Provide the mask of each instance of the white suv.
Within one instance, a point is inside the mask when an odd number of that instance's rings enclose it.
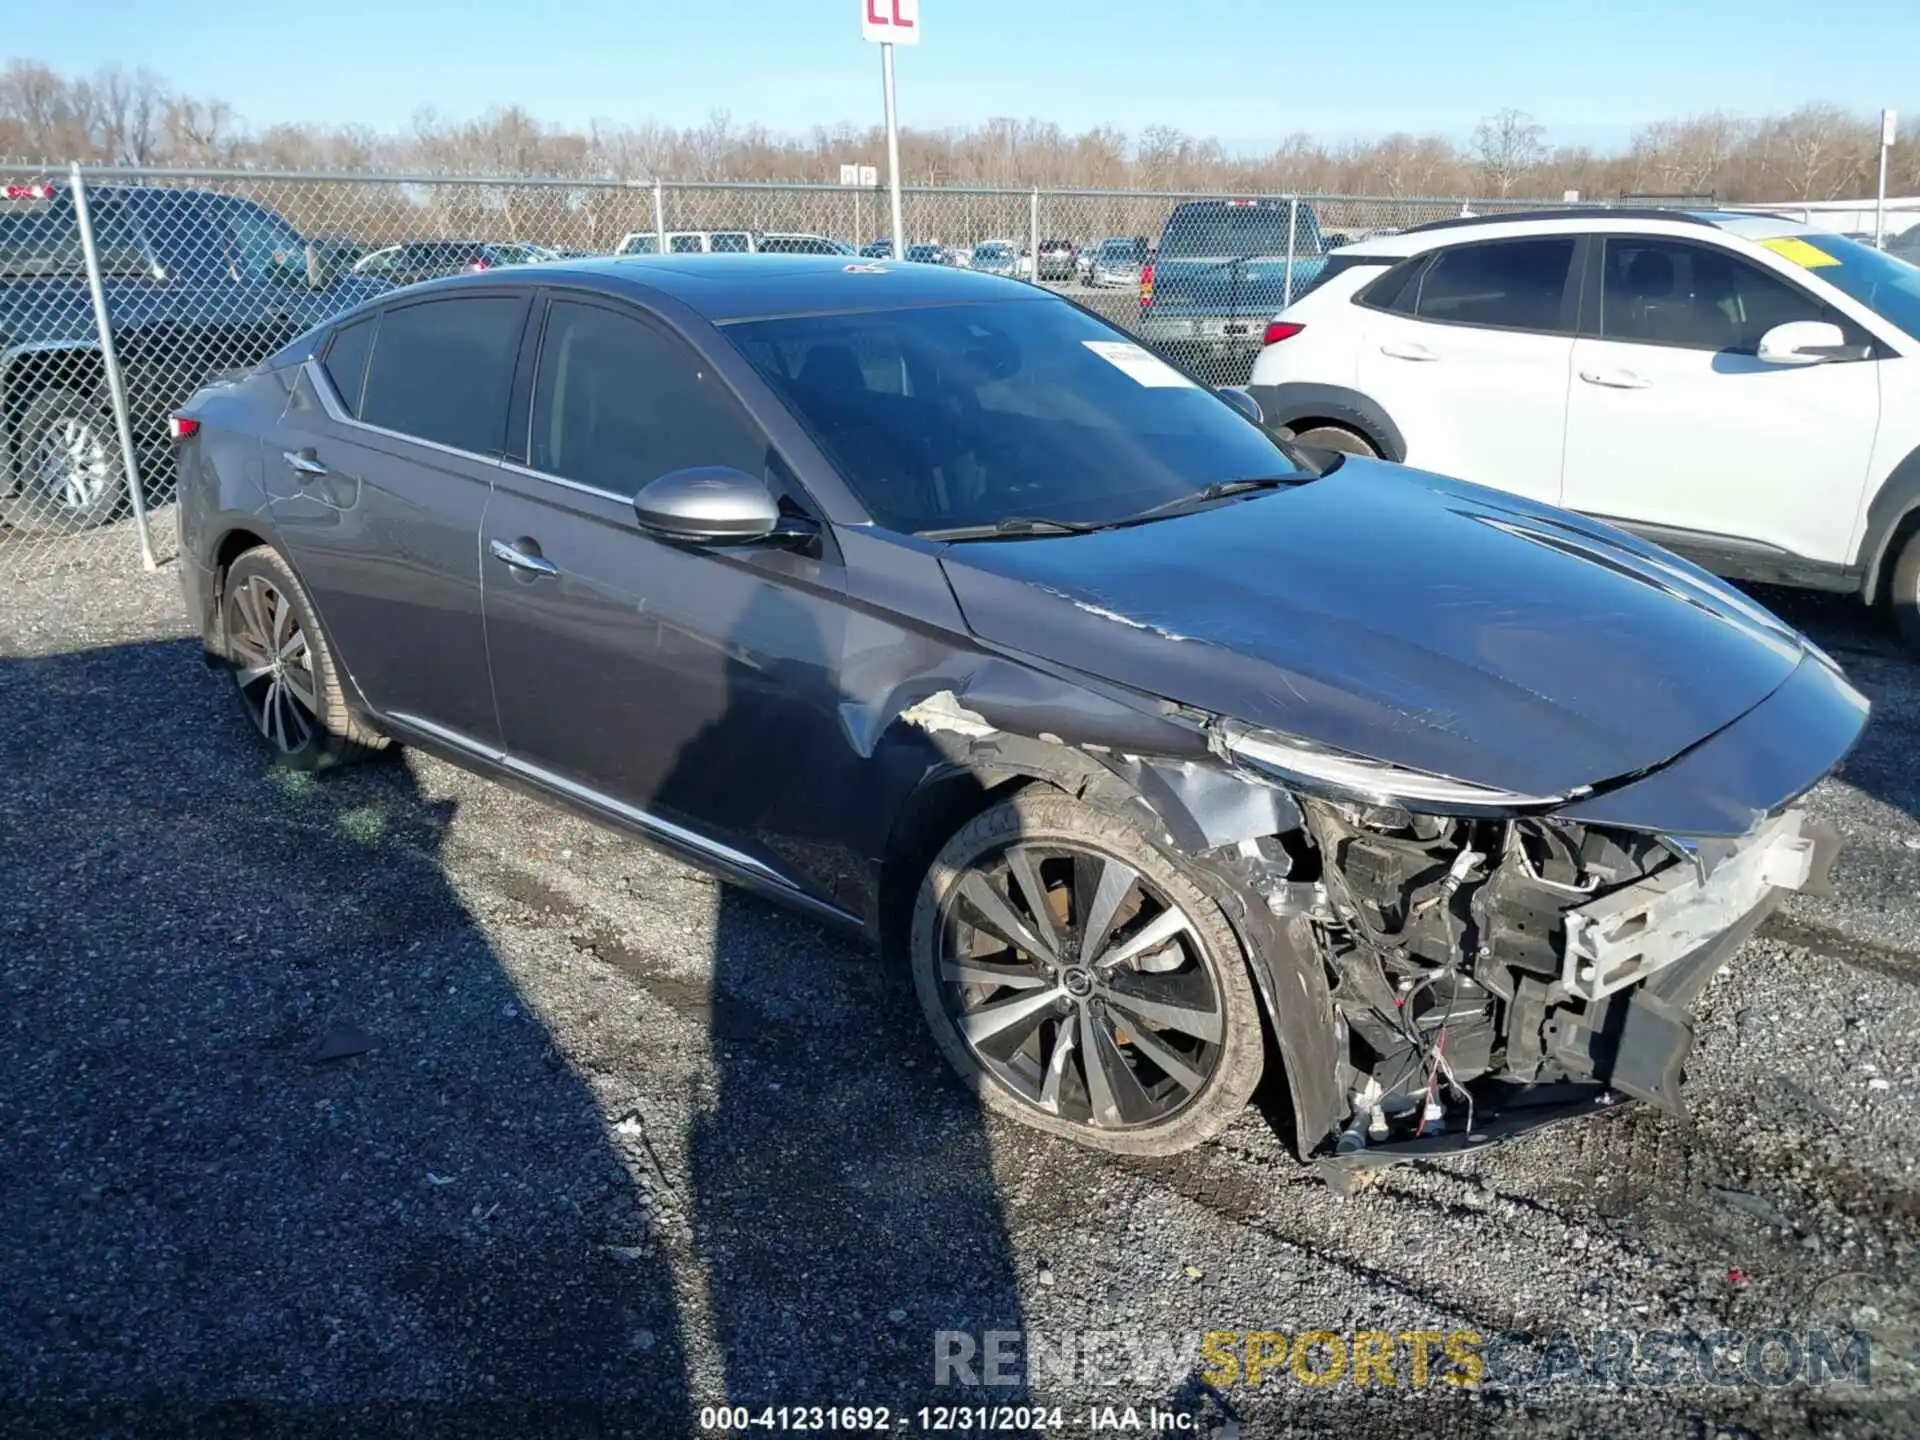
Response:
[[[1905,634],[1920,644],[1920,269],[1855,242],[1765,214],[1617,210],[1553,211],[1441,222],[1335,251],[1312,287],[1270,323],[1249,387],[1269,422],[1309,444],[1383,456],[1608,519],[1728,577],[1843,591],[1889,600]]]

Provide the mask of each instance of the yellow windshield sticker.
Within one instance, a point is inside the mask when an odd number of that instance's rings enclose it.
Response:
[[[1837,265],[1842,262],[1800,237],[1790,236],[1763,240],[1758,243],[1791,262],[1804,268],[1815,268]]]

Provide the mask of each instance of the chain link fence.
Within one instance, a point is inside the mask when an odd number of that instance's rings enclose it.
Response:
[[[588,255],[730,251],[891,255],[885,190],[794,184],[644,182],[77,168],[0,174],[0,549],[9,577],[69,566],[165,561],[174,542],[167,415],[208,380],[253,365],[329,316],[398,285],[456,272]],[[1246,381],[1266,320],[1313,281],[1329,248],[1441,218],[1537,207],[1538,201],[909,187],[903,198],[908,258],[973,267],[1042,284],[1081,303],[1216,385]]]

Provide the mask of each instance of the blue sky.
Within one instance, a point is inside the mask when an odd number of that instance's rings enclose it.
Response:
[[[1242,146],[1270,142],[1297,129],[1339,139],[1405,129],[1467,137],[1479,115],[1506,104],[1534,113],[1554,141],[1614,145],[1644,120],[1714,109],[1756,114],[1822,98],[1865,110],[1889,103],[1920,108],[1920,0],[1482,0],[1477,4],[1365,0],[1350,5],[1236,0],[923,0],[924,45],[898,55],[903,123],[933,126],[1037,115],[1076,129],[1108,121],[1134,133],[1157,121]],[[424,105],[452,118],[515,101],[548,120],[580,126],[595,118],[697,123],[717,109],[786,132],[879,115],[878,51],[858,38],[859,0],[284,0],[210,8],[180,0],[10,0],[0,55],[31,56],[72,72],[108,63],[150,66],[184,89],[229,100],[248,122],[356,120],[382,129],[402,126]]]

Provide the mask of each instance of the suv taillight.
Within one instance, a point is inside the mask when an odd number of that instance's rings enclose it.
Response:
[[[1271,321],[1264,329],[1262,341],[1263,345],[1271,345],[1291,338],[1302,332],[1305,327],[1300,322]]]
[[[1149,259],[1141,265],[1139,276],[1139,303],[1142,311],[1152,307],[1154,295],[1154,263]]]
[[[196,418],[180,415],[172,415],[168,421],[169,437],[176,442],[196,436],[200,430],[200,423]]]
[[[9,200],[51,200],[55,192],[52,184],[42,182],[28,185],[9,184],[0,190],[0,195]]]

